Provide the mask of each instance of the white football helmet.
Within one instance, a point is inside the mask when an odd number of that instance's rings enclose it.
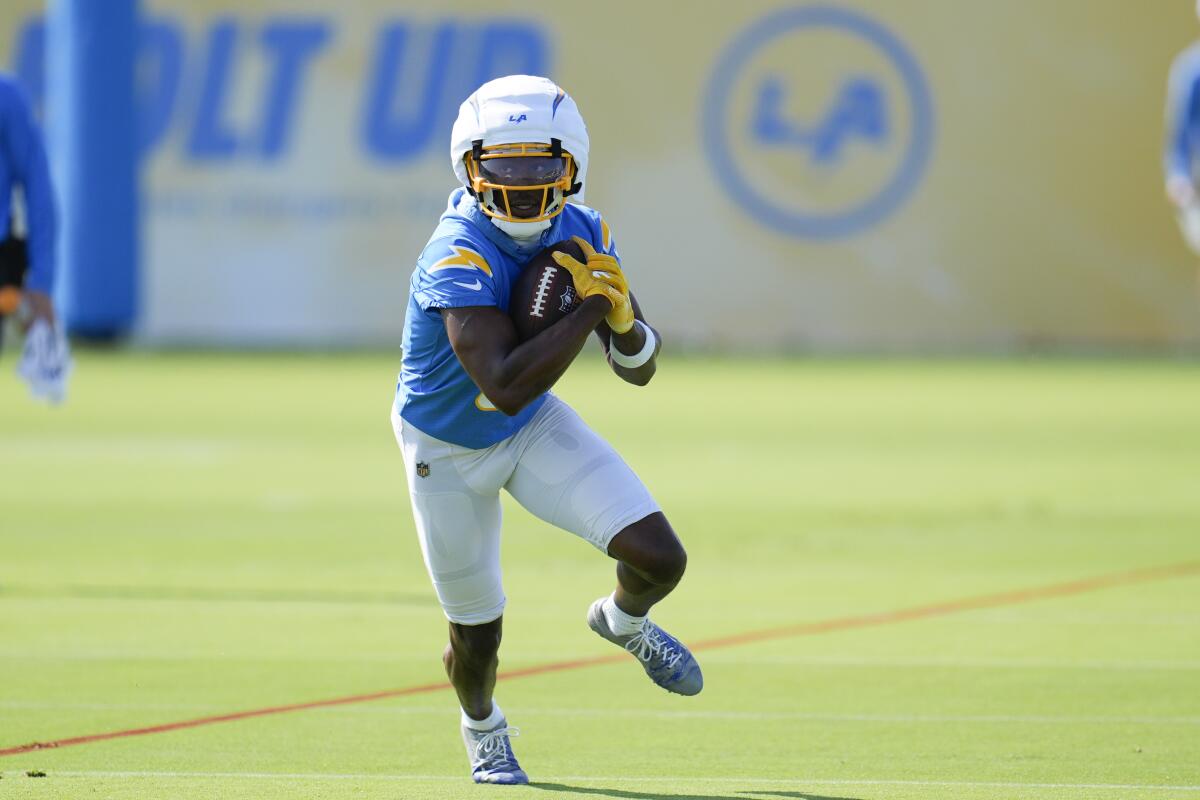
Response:
[[[583,200],[588,159],[589,140],[586,127],[574,100],[553,82],[544,77],[513,75],[486,82],[462,104],[452,130],[450,156],[455,175],[479,202],[480,209],[505,231],[531,223],[543,223],[536,228],[548,226],[548,221],[562,212],[569,195]]]

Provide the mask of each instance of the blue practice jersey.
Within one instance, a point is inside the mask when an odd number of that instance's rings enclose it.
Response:
[[[1200,158],[1200,43],[1196,43],[1180,54],[1173,63],[1169,76],[1166,121],[1166,144],[1164,158],[1164,166],[1167,177],[1184,177],[1194,181],[1199,176]]]
[[[507,312],[511,289],[531,257],[549,245],[578,235],[598,250],[618,257],[607,226],[596,210],[569,202],[539,239],[524,246],[498,229],[483,213],[463,187],[451,193],[447,209],[419,258],[412,276],[403,335],[402,368],[398,380],[396,404],[401,417],[426,434],[451,443],[475,449],[488,447],[518,432],[545,402],[544,394],[512,418],[495,409],[464,370],[449,342],[440,309],[471,306],[495,306]]]
[[[23,189],[25,203],[29,270],[24,281],[27,288],[49,294],[53,289],[56,227],[55,211],[48,166],[41,135],[34,121],[30,106],[24,94],[12,79],[0,74],[0,241],[10,233],[13,187],[19,185]]]

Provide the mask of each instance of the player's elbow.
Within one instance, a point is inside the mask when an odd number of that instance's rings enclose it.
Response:
[[[507,416],[516,416],[537,396],[532,394],[520,374],[503,369],[499,369],[486,372],[475,380],[491,408]]]
[[[509,417],[516,417],[529,403],[521,403],[519,404],[507,404],[502,406],[498,405],[497,408],[505,415]]]
[[[527,393],[520,393],[506,388],[487,395],[495,408],[505,415],[511,417],[518,415],[533,400],[535,396],[527,396]]]
[[[527,403],[514,401],[508,398],[493,400],[493,403],[497,409],[506,416],[513,417],[519,414],[522,409],[527,405]]]
[[[655,364],[651,363],[637,369],[627,369],[622,371],[621,376],[626,382],[636,386],[646,386],[652,379],[656,371]]]

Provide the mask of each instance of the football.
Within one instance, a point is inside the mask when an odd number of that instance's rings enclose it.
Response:
[[[510,299],[509,310],[520,341],[525,341],[549,327],[575,309],[579,301],[570,273],[555,262],[552,255],[555,251],[564,252],[582,262],[586,260],[580,248],[573,241],[567,240],[552,245],[536,254],[528,263],[513,287]]]

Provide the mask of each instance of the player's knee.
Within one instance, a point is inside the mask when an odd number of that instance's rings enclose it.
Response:
[[[663,514],[659,511],[625,528],[612,539],[608,549],[609,555],[625,564],[644,579],[654,585],[669,586],[678,583],[685,572],[687,561],[686,551]]]
[[[647,552],[642,564],[638,565],[639,570],[647,580],[656,585],[664,586],[677,584],[681,579],[686,569],[687,561],[687,553],[677,539]]]

